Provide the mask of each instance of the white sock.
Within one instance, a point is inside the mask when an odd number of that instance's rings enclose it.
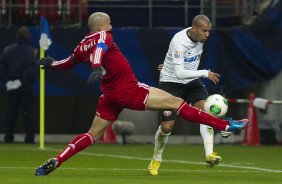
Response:
[[[213,144],[214,132],[213,128],[203,124],[200,124],[200,133],[202,137],[204,145],[205,152],[205,156],[207,156],[211,154],[212,152],[213,154]]]
[[[166,134],[161,131],[161,127],[160,125],[155,135],[155,143],[154,154],[152,158],[153,160],[157,160],[161,161],[162,159],[162,154],[165,146],[167,142],[168,138],[171,133]]]

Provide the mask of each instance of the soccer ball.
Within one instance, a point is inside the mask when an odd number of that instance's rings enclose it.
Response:
[[[204,110],[209,114],[217,117],[220,118],[224,117],[227,112],[228,108],[228,104],[226,99],[222,96],[218,94],[215,94],[211,95],[207,98],[205,103],[204,106]]]

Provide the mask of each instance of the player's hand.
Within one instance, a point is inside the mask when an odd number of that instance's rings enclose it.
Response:
[[[165,64],[159,64],[157,68],[158,68],[159,71],[162,70],[162,69],[164,65]]]
[[[45,57],[41,59],[40,60],[39,64],[43,66],[40,68],[45,69],[52,69],[52,65],[55,60],[51,57],[50,56],[46,56],[48,57]]]
[[[215,84],[216,84],[220,81],[219,80],[220,75],[214,72],[210,71],[208,73],[208,79],[210,80]]]
[[[96,67],[96,69],[95,67],[89,76],[88,79],[87,84],[90,84],[96,81],[101,79],[102,77],[102,68],[100,67]]]

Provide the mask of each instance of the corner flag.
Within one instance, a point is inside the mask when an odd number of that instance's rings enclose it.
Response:
[[[41,68],[40,69],[40,127],[39,136],[40,148],[44,148],[44,144],[45,140],[44,141],[45,127],[45,70]],[[49,31],[49,27],[47,19],[44,17],[40,17],[40,32],[41,34],[39,42],[40,48],[40,59],[45,57],[45,51],[48,50],[49,47],[52,43],[51,39],[51,35]]]
[[[49,46],[52,44],[50,30],[49,32],[49,27],[48,20],[44,17],[41,16],[40,19],[40,30],[41,34],[39,42],[40,48],[44,49],[44,51],[48,50]]]

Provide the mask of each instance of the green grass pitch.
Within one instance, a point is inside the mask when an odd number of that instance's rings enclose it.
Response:
[[[47,176],[36,177],[34,174],[35,169],[49,158],[54,156],[62,150],[65,146],[60,144],[47,144],[45,149],[39,149],[39,145],[13,144],[0,144],[0,183],[11,184],[23,183],[30,184],[116,184],[165,184],[169,183],[178,184],[242,184],[258,184],[265,183],[276,184],[282,184],[282,146],[267,146],[249,147],[237,145],[215,145],[216,150],[223,157],[223,161],[220,165],[213,168],[207,168],[204,162],[204,154],[202,145],[167,145],[163,157],[163,161],[158,176],[149,176],[146,169],[153,152],[153,145],[140,144],[118,145],[107,145],[97,144],[90,147],[71,158],[58,169]]]

